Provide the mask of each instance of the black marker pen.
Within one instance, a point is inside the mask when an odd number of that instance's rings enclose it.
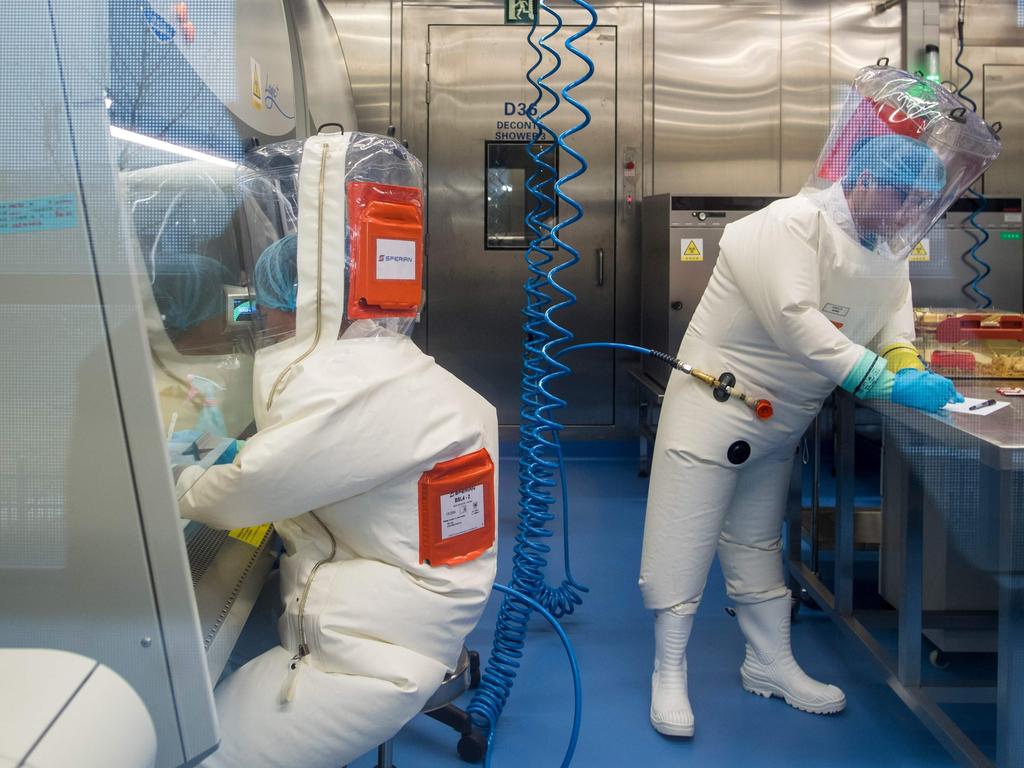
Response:
[[[988,407],[992,405],[995,405],[997,401],[993,399],[990,399],[983,402],[973,405],[968,408],[969,411],[973,411]]]

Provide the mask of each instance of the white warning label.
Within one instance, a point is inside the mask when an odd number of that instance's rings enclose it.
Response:
[[[698,262],[703,260],[704,247],[702,238],[682,238],[680,242],[681,248],[681,260],[685,262]]]
[[[376,240],[376,276],[378,280],[414,280],[416,276],[416,241],[387,239]]]
[[[477,485],[468,489],[441,495],[441,530],[442,540],[446,540],[455,536],[483,528],[485,524],[484,495],[484,485]]]

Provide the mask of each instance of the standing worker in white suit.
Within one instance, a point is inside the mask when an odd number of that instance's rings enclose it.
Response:
[[[204,766],[338,768],[393,736],[425,703],[456,664],[465,638],[479,620],[495,577],[497,418],[491,405],[424,355],[408,337],[422,298],[423,240],[422,167],[395,140],[362,134],[322,134],[308,140],[261,148],[254,159],[264,169],[243,179],[247,221],[259,262],[251,269],[263,322],[253,384],[257,431],[230,464],[180,477],[182,515],[224,529],[273,522],[286,547],[281,563],[280,645],[246,664],[215,690],[222,744]]]
[[[802,192],[725,227],[716,268],[682,342],[678,358],[705,371],[733,372],[742,388],[772,400],[776,417],[760,422],[749,409],[715,402],[709,389],[689,376],[674,371],[666,391],[653,459],[640,579],[645,605],[655,611],[656,646],[650,715],[653,728],[666,735],[693,736],[694,722],[686,682],[686,646],[716,547],[747,649],[740,673],[744,689],[765,696],[778,696],[797,709],[830,714],[845,708],[843,691],[811,679],[797,666],[790,649],[790,595],[784,582],[780,535],[786,496],[797,443],[835,385],[861,398],[881,398],[931,412],[961,398],[950,381],[923,369],[916,352],[907,256],[931,226],[997,156],[1001,145],[993,130],[941,87],[896,69],[880,66],[861,69],[809,182]]]

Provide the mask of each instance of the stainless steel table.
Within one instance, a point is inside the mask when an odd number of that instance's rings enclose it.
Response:
[[[790,504],[789,564],[791,577],[812,595],[835,621],[862,641],[889,673],[888,684],[963,765],[989,766],[993,764],[939,706],[940,702],[977,702],[992,698],[992,688],[937,688],[922,685],[923,499],[926,488],[911,463],[922,460],[921,451],[940,457],[944,448],[977,452],[982,489],[975,524],[997,526],[999,541],[999,561],[996,565],[1000,592],[998,634],[997,731],[997,762],[1000,768],[1024,768],[1024,506],[1020,487],[1024,468],[1024,401],[998,397],[994,388],[1008,383],[982,380],[957,383],[967,397],[1009,399],[1012,405],[990,416],[955,414],[929,415],[891,404],[856,401],[845,392],[836,392],[837,457],[836,564],[833,591],[802,561],[800,547],[800,502]],[[901,568],[904,587],[898,606],[898,652],[895,661],[853,614],[854,409],[857,402],[880,412],[885,420],[884,511],[901,507],[905,523]]]
[[[641,462],[639,472],[640,476],[645,477],[649,475],[651,458],[653,454],[657,425],[657,418],[664,398],[665,388],[647,373],[641,370],[630,370],[629,375],[638,386],[638,429],[641,437],[640,450]]]

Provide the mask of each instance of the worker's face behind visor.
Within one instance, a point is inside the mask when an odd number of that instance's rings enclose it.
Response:
[[[863,246],[871,250],[893,250],[891,245],[929,219],[929,211],[938,203],[946,178],[945,165],[929,147],[913,139],[896,134],[862,139],[852,152],[842,184],[858,238]]]
[[[841,183],[862,247],[898,258],[905,258],[941,215],[960,197],[997,156],[1002,146],[997,136],[977,115],[967,109],[946,89],[897,69],[875,65],[859,71],[806,188],[823,189]]]

